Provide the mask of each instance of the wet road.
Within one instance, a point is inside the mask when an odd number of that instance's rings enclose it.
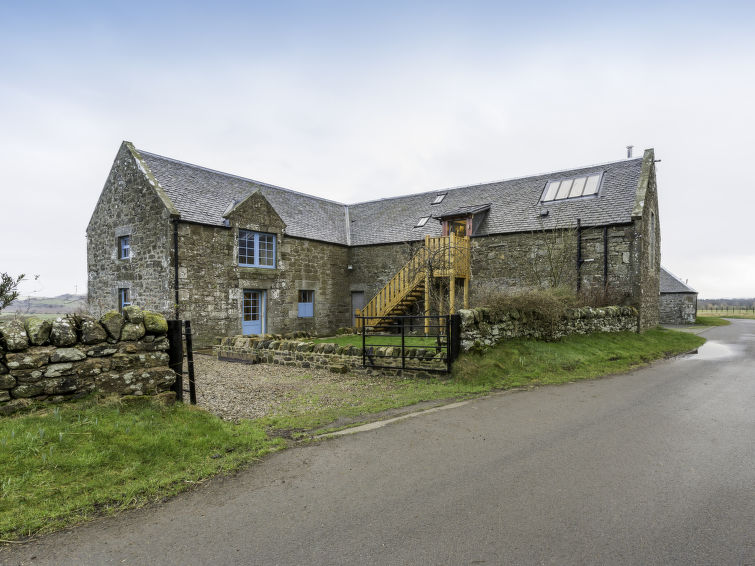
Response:
[[[743,321],[704,332],[709,341],[697,355],[665,362],[624,375],[594,381],[493,396],[376,429],[279,453],[236,477],[215,481],[159,507],[127,513],[0,552],[1,564],[640,564],[755,564],[755,321]]]

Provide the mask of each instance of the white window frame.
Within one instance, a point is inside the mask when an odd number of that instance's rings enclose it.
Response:
[[[253,267],[267,269],[276,269],[277,238],[275,234],[253,231],[251,230],[239,229],[237,251],[238,265],[242,267]],[[268,238],[272,238],[272,264],[260,264],[260,241]],[[246,235],[247,242],[251,236],[253,242],[252,263],[242,262],[242,238]],[[246,248],[245,260],[249,260],[248,245]]]

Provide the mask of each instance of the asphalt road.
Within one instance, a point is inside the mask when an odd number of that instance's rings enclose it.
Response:
[[[663,362],[625,375],[519,393],[507,393],[396,422],[374,430],[328,440],[275,455],[235,477],[214,481],[166,504],[99,521],[0,552],[1,564],[214,564],[545,564],[656,565],[680,564],[755,565],[755,321],[736,321],[733,325],[705,331],[709,341],[696,356]]]

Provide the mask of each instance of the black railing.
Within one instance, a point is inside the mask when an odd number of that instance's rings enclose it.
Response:
[[[363,366],[374,368],[419,370],[450,373],[453,361],[458,357],[460,349],[460,315],[445,315],[427,316],[390,316],[390,324],[386,324],[386,316],[361,316],[355,317],[361,322],[362,354]]]

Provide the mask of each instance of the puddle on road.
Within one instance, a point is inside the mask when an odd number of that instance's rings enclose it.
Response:
[[[735,357],[740,355],[742,348],[735,345],[709,340],[697,350],[697,352],[686,357],[685,359],[698,360],[717,360]]]

